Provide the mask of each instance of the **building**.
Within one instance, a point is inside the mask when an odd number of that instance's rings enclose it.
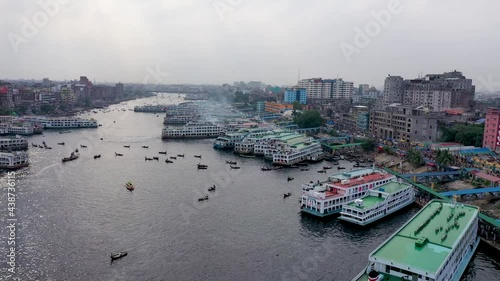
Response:
[[[12,92],[7,86],[3,86],[1,87],[0,88],[0,107],[5,108],[13,107],[14,105],[13,97]]]
[[[370,88],[371,87],[367,84],[360,84],[358,88],[358,94],[362,95],[367,94]]]
[[[370,113],[369,122],[369,130],[371,134],[380,139],[392,141],[404,142],[419,141],[423,142],[436,141],[437,139],[438,120],[442,117],[443,114],[429,111],[429,110],[422,108],[416,108],[405,106],[398,104],[389,105],[385,110],[375,110]]]
[[[115,94],[116,98],[122,98],[124,94],[124,90],[123,86],[124,87],[123,83],[117,83],[115,86]]]
[[[483,136],[483,148],[488,148],[496,152],[500,151],[500,109],[496,108],[489,108],[487,112]]]
[[[264,112],[265,110],[265,102],[263,101],[257,101],[256,104],[256,111],[259,112]]]
[[[386,78],[384,88],[384,105],[386,106],[390,104],[397,103],[414,107],[423,106],[427,107],[431,110],[440,112],[452,108],[463,108],[468,110],[472,108],[474,99],[475,89],[471,79],[466,79],[461,72],[454,71],[441,74],[428,74],[422,78],[410,79],[404,80],[399,76],[390,76]]]
[[[287,110],[293,110],[293,105],[291,104],[284,104],[269,102],[265,102],[265,110],[266,112],[279,113],[283,113]]]
[[[369,112],[365,111],[367,112],[362,112],[358,113],[357,118],[357,128],[362,131],[368,131],[369,127],[369,120],[370,116]]]
[[[306,89],[308,99],[349,99],[352,97],[353,89],[353,82],[343,81],[343,78],[332,79],[312,78],[310,79],[303,79],[298,82],[298,87]]]
[[[302,104],[306,104],[307,102],[307,92],[305,88],[299,88],[295,87],[293,88],[289,88],[285,90],[284,95],[284,102],[287,103],[292,103],[296,101],[298,101]]]

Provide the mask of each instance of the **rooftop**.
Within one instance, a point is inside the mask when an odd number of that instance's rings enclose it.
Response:
[[[360,199],[364,200],[363,201],[363,206],[359,206],[354,202],[347,204],[350,207],[361,209],[370,208],[375,205],[385,200],[386,199],[381,197],[375,196],[367,196]]]
[[[472,221],[477,218],[479,212],[476,207],[463,205],[459,204],[455,206],[451,203],[447,203],[442,201],[433,200],[420,211],[396,233],[388,240],[385,242],[370,255],[370,260],[375,259],[381,259],[396,263],[401,266],[418,269],[435,274],[452,250],[455,244]],[[450,227],[448,232],[446,233],[447,227]],[[456,224],[453,223],[457,220]]]
[[[346,174],[339,177],[333,177],[328,178],[333,181],[329,183],[338,188],[349,188],[353,186],[365,184],[370,183],[381,180],[387,179],[394,178],[394,176],[390,174],[384,173],[377,170],[369,169],[365,169],[365,171],[370,171],[370,175],[365,172],[360,172],[355,174],[356,177],[352,176],[352,173],[344,173]],[[350,179],[347,175],[351,174]]]
[[[401,183],[394,181],[395,182],[390,182],[380,186],[377,188],[373,190],[375,190],[391,194],[392,193],[394,193],[404,189],[408,187],[408,184],[406,183]]]

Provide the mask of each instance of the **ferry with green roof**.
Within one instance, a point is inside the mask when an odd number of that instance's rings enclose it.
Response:
[[[341,212],[344,205],[354,202],[355,200],[364,197],[371,190],[393,181],[397,178],[393,175],[385,171],[374,168],[370,168],[360,169],[332,175],[325,181],[311,182],[302,186],[301,211],[319,217],[324,217],[337,214]]]
[[[459,281],[478,246],[480,240],[477,234],[479,210],[477,207],[439,200],[432,200],[412,218],[370,254],[368,265],[353,281],[410,280],[415,281]]]
[[[415,193],[412,185],[405,183],[399,178],[398,181],[394,180],[369,191],[364,197],[357,199],[350,203],[343,206],[339,219],[352,223],[364,226],[376,221],[393,213],[413,203],[415,199]]]

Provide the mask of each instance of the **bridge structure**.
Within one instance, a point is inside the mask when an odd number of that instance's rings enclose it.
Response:
[[[448,182],[460,179],[462,175],[463,175],[467,172],[464,171],[449,171],[445,172],[431,172],[412,174],[402,174],[403,177],[413,179],[414,182]]]
[[[466,195],[481,194],[488,193],[494,196],[500,195],[500,186],[496,186],[498,187],[479,188],[462,190],[449,191],[440,193],[442,195],[448,197],[452,196],[457,195],[461,196]]]
[[[387,168],[384,168],[384,170],[391,174],[395,175],[396,177],[405,179],[408,183],[412,184],[414,187],[420,190],[430,194],[439,199],[451,201],[452,199],[439,193],[428,187],[422,184],[416,182],[411,179],[408,178],[403,176],[403,175],[392,170]],[[488,216],[483,213],[480,213],[479,216],[480,220],[481,220],[496,227],[500,227],[500,222],[493,218]]]

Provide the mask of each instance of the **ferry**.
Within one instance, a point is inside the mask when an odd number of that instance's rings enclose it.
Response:
[[[30,117],[26,117],[22,118],[30,122],[35,123],[39,123],[45,129],[52,129],[73,128],[97,128],[98,124],[96,120],[91,118],[92,119],[84,119],[76,117],[50,117],[32,116]]]
[[[36,133],[36,129],[34,125],[27,123],[14,123],[12,124],[0,124],[0,129],[8,135],[32,135]]]
[[[196,120],[200,117],[199,116],[193,115],[178,115],[174,116],[168,116],[164,117],[163,125],[164,124],[166,125],[171,124],[181,124],[179,125],[185,124]]]
[[[253,132],[247,135],[243,140],[235,142],[234,149],[234,153],[239,154],[251,154],[255,153],[255,146],[256,144],[269,139],[277,134],[281,133],[281,130],[264,130],[266,131]]]
[[[143,106],[135,106],[134,108],[134,112],[140,112],[157,113],[161,113],[165,112],[168,105],[145,105]]]
[[[242,132],[237,132],[233,133],[228,133],[223,136],[219,136],[214,142],[213,146],[214,148],[223,149],[231,149],[235,147],[235,143],[242,140],[247,134]]]
[[[19,136],[15,137],[17,138],[0,138],[0,150],[11,150],[9,151],[16,150],[23,150],[28,149],[28,143],[26,139],[22,138]]]
[[[479,211],[477,207],[460,204],[435,199],[431,201],[412,218],[386,240],[369,255],[367,267],[357,276],[352,281],[406,280],[419,281],[459,281],[478,246],[480,239],[477,234],[478,230],[478,219]]]
[[[302,185],[301,211],[319,217],[324,217],[340,213],[344,204],[348,204],[366,195],[368,191],[381,186],[392,181],[397,177],[382,170],[373,168],[361,169],[351,171],[332,175],[324,182],[312,182]]]
[[[414,202],[415,198],[415,193],[412,185],[403,182],[399,178],[398,181],[394,180],[371,190],[364,197],[357,199],[350,203],[343,205],[339,219],[359,225],[364,226],[369,224],[393,213],[405,207]]]
[[[162,129],[162,139],[172,139],[195,138],[215,138],[224,134],[224,128],[218,125],[208,122],[191,122],[187,124],[181,129],[167,128]]]
[[[309,160],[316,161],[316,158],[320,158],[323,153],[321,144],[317,141],[313,140],[312,138],[308,139],[302,137],[298,139],[291,143],[282,144],[279,151],[272,155],[273,160],[273,164],[278,165],[286,166],[290,166],[297,163]]]
[[[0,152],[0,169],[16,169],[28,166],[29,164],[29,154],[26,152]]]

